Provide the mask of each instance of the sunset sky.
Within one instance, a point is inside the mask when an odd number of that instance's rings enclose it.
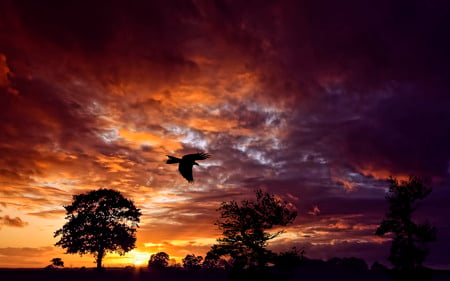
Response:
[[[258,188],[277,194],[297,207],[298,217],[270,247],[275,251],[285,251],[293,246],[304,247],[309,258],[358,257],[387,264],[390,240],[373,235],[388,206],[384,197],[388,187],[386,180],[390,174],[404,180],[410,175],[431,177],[433,190],[416,214],[417,221],[427,220],[438,228],[438,241],[432,244],[427,264],[436,268],[450,268],[450,167],[450,5],[448,1],[228,1],[224,0],[134,1],[16,1],[0,0],[0,267],[45,267],[53,257],[61,257],[67,266],[95,266],[93,256],[66,255],[52,234],[64,224],[65,206],[71,203],[73,195],[100,188],[114,188],[132,200],[143,213],[137,235],[136,249],[125,256],[109,255],[104,260],[105,266],[147,263],[150,254],[165,250],[171,257],[180,258],[191,252],[203,256],[220,235],[214,223],[220,214],[216,210],[222,201],[251,199]],[[194,184],[189,184],[180,176],[175,165],[166,165],[167,154],[176,156],[205,151],[213,156],[194,168]]]

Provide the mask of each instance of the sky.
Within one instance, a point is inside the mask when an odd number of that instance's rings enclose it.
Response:
[[[373,235],[388,207],[385,198],[388,176],[406,179],[411,175],[431,178],[433,191],[414,215],[417,222],[428,221],[438,228],[437,241],[433,243],[426,264],[435,268],[449,268],[450,228],[447,216],[450,212],[450,51],[450,4],[446,1],[223,1],[18,1],[0,0],[0,267],[45,267],[53,257],[61,257],[67,266],[95,266],[93,256],[67,255],[56,243],[53,233],[65,223],[63,206],[70,204],[74,195],[100,188],[113,188],[133,201],[143,214],[137,234],[136,249],[124,256],[108,255],[104,261],[105,266],[145,264],[152,253],[164,251],[177,260],[189,253],[204,255],[221,233],[213,223],[220,216],[216,210],[223,201],[253,199],[256,188],[275,194],[297,206],[298,218],[269,247],[275,251],[285,251],[294,246],[304,247],[307,257],[322,259],[351,256],[387,263],[390,239]],[[168,155],[180,156],[198,152],[208,152],[213,156],[194,167],[194,183],[188,183],[179,175],[176,166],[164,164]]]

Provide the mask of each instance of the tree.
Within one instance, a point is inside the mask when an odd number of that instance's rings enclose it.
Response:
[[[288,270],[293,269],[299,266],[302,262],[304,258],[304,255],[305,251],[302,247],[302,249],[295,248],[297,247],[291,247],[293,248],[289,251],[283,252],[276,255],[275,261],[274,263],[276,267],[281,269],[284,270]]]
[[[51,260],[52,264],[51,265],[57,268],[62,267],[60,268],[64,267],[64,263],[61,258],[54,258]]]
[[[389,192],[386,197],[389,204],[389,209],[380,225],[376,231],[377,235],[382,236],[388,233],[392,233],[393,237],[389,259],[394,266],[394,269],[405,277],[404,274],[414,274],[421,270],[422,264],[428,253],[427,243],[436,240],[436,228],[427,223],[416,224],[412,219],[412,215],[419,206],[419,200],[422,200],[431,193],[432,189],[428,187],[426,181],[417,177],[411,176],[408,181],[403,181],[399,182],[394,178],[389,178]]]
[[[162,269],[167,267],[169,263],[169,256],[167,253],[163,252],[158,252],[158,253],[151,255],[148,265],[149,268]]]
[[[183,265],[184,268],[187,269],[193,270],[198,269],[200,269],[203,258],[202,256],[195,256],[195,254],[187,254],[185,258],[182,259]]]
[[[52,263],[48,265],[43,269],[47,270],[54,270],[59,268],[63,268],[64,267],[64,263],[61,258],[52,258],[54,259],[50,260]]]
[[[327,264],[335,268],[337,268],[347,270],[354,272],[359,272],[368,270],[368,266],[366,262],[363,259],[359,258],[352,257],[346,258],[341,258],[336,257],[329,259],[327,262]]]
[[[202,267],[206,269],[224,269],[228,267],[228,265],[227,261],[223,259],[213,251],[209,251],[206,255],[203,262]]]
[[[218,256],[230,256],[234,268],[242,268],[254,266],[259,268],[264,267],[274,254],[266,248],[267,242],[283,233],[283,229],[272,234],[265,231],[277,226],[285,226],[293,221],[297,214],[293,205],[282,200],[274,195],[264,192],[261,190],[256,190],[256,201],[243,200],[240,205],[235,201],[223,202],[218,210],[222,213],[216,224],[222,232],[223,237],[218,239],[218,244],[212,246],[211,252]]]
[[[66,224],[60,229],[55,232],[54,237],[61,236],[59,241],[55,245],[66,249],[66,252],[71,254],[78,253],[81,255],[88,254],[93,254],[97,265],[97,269],[102,269],[102,260],[107,252],[116,252],[122,255],[134,248],[136,239],[136,229],[140,220],[140,210],[135,207],[132,201],[125,198],[117,191],[110,189],[100,189],[82,194],[74,195],[72,204],[68,206],[63,206],[66,210]]]

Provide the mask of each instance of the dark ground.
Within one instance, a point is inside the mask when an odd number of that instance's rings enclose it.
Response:
[[[243,274],[235,275],[234,279],[230,272],[220,271],[211,271],[203,270],[197,271],[175,270],[171,269],[162,271],[150,271],[146,269],[107,269],[102,272],[98,272],[92,269],[81,270],[79,269],[61,269],[55,270],[33,269],[0,269],[0,280],[9,281],[94,281],[125,281],[129,280],[144,281],[181,281],[185,280],[206,281],[248,280],[269,281],[275,280],[278,281],[297,280],[308,281],[342,280],[351,281],[386,281],[391,280],[388,276],[386,272],[366,270],[366,271],[353,272],[344,270],[320,270],[298,269],[294,271],[274,272],[265,272],[262,274]],[[450,271],[432,271],[432,281],[450,281]]]

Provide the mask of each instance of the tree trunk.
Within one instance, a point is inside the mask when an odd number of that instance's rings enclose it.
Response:
[[[103,269],[102,268],[102,260],[104,256],[104,250],[102,249],[98,251],[96,261],[97,265],[96,269],[99,270]]]

